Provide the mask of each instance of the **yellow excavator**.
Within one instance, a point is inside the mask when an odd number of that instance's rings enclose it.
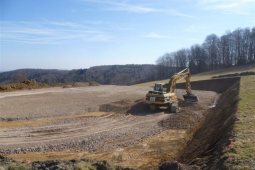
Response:
[[[185,101],[187,102],[191,102],[195,103],[198,102],[198,97],[193,94],[192,95],[191,89],[190,78],[191,76],[189,68],[185,68],[185,69],[173,75],[170,79],[168,83],[156,83],[152,91],[149,91],[146,95],[146,102],[149,104],[150,110],[154,111],[158,109],[160,107],[168,107],[171,113],[172,112],[177,112],[178,108],[178,99],[176,93],[175,95],[176,82],[182,79],[185,79],[186,83],[186,93],[187,94],[183,95]]]

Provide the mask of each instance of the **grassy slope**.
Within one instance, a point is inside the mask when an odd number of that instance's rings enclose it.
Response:
[[[238,121],[235,123],[233,132],[234,134],[233,141],[225,151],[225,155],[229,158],[227,162],[227,166],[231,169],[251,169],[255,167],[255,76],[244,76],[241,78],[240,93],[240,101],[238,105],[238,110],[236,114]],[[194,81],[209,79],[214,76],[222,75],[223,74],[227,74],[238,73],[246,71],[255,71],[255,64],[247,67],[236,67],[224,69],[192,75],[191,80]],[[143,87],[153,86],[157,82],[167,82],[168,79],[164,80],[144,83],[141,84],[137,84],[137,86],[145,86]]]
[[[236,114],[237,120],[234,126],[234,136],[233,141],[230,145],[225,151],[225,155],[229,158],[226,165],[232,169],[251,169],[255,167],[255,76],[241,77],[240,90],[240,101],[238,105],[238,110]]]

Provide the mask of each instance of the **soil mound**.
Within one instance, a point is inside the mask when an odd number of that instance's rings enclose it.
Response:
[[[49,86],[43,83],[38,82],[35,80],[27,80],[17,83],[13,83],[0,85],[0,92],[9,91],[17,90],[26,89],[34,89],[47,87]]]
[[[146,100],[143,99],[135,101],[133,105],[131,106],[127,112],[129,114],[140,116],[146,115],[148,114],[152,114],[153,112],[149,109],[148,104],[144,101]]]
[[[164,119],[158,123],[163,127],[173,129],[188,129],[195,128],[200,125],[203,121],[206,115],[206,110],[207,112],[208,108],[202,106],[196,103],[189,103],[182,100],[180,100],[179,103],[179,105],[181,108],[180,112],[175,114],[171,114],[168,118]]]
[[[90,86],[90,83],[88,82],[74,82],[72,85],[72,87],[85,87]]]
[[[114,102],[101,105],[100,106],[99,110],[103,112],[116,112],[120,113],[136,115],[141,116],[149,114],[152,114],[153,112],[149,110],[149,108],[144,99],[136,100],[137,101],[132,101],[128,99],[124,99],[126,100],[122,100]]]
[[[204,118],[205,115],[204,114],[200,112],[201,113],[195,112],[188,112],[184,110],[184,111],[181,112],[176,114],[173,114],[169,117],[168,118],[161,121],[158,123],[163,127],[173,129],[190,129],[195,127],[200,123],[201,123]]]
[[[63,87],[64,88],[81,87],[96,86],[97,86],[101,85],[97,82],[95,81],[92,81],[88,82],[75,82],[71,84],[64,84]]]
[[[132,101],[128,99],[123,99],[125,100],[122,100],[106,104],[100,105],[99,110],[99,111],[106,112],[111,112],[126,113],[133,104],[133,102]]]

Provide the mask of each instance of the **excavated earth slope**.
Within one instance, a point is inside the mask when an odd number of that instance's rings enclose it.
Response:
[[[194,169],[229,169],[226,167],[224,167],[224,162],[227,158],[223,156],[223,149],[229,145],[231,141],[230,140],[232,133],[233,126],[236,119],[235,114],[236,113],[239,99],[239,95],[240,77],[234,78],[220,79],[196,82],[193,86],[194,88],[207,89],[213,90],[222,93],[215,107],[209,111],[201,127],[195,133],[191,141],[188,142],[187,146],[180,156],[178,160],[182,163],[188,165]],[[221,86],[216,86],[216,84],[221,84]],[[204,83],[207,83],[206,87]]]

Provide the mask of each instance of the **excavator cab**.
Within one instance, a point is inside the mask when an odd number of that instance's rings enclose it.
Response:
[[[168,84],[160,83],[156,83],[154,86],[154,91],[165,93],[167,92],[167,88],[166,85]]]

